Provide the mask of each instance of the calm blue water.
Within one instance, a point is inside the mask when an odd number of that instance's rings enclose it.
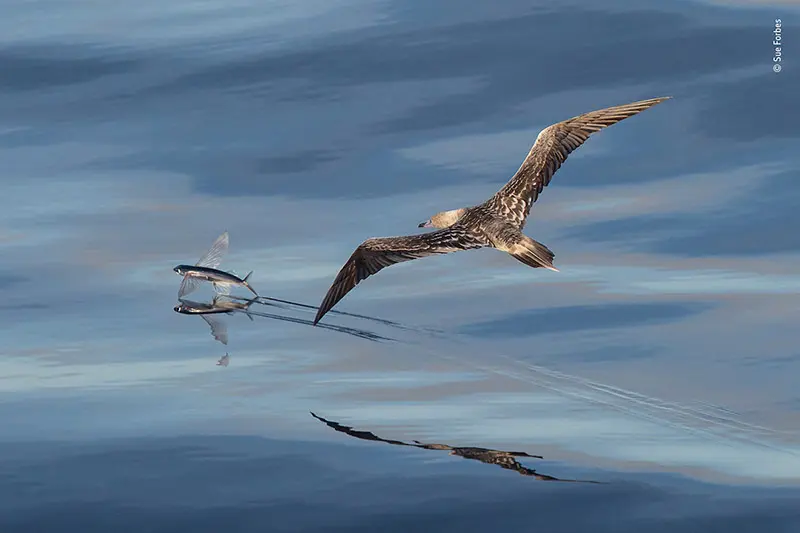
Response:
[[[0,21],[0,356],[0,531],[466,531],[547,529],[553,531],[797,531],[800,527],[800,331],[800,201],[798,137],[797,7],[738,2],[597,2],[332,0],[321,1],[135,2],[5,0]],[[365,317],[329,313],[318,328],[308,327],[316,306],[352,250],[367,237],[410,234],[434,212],[482,202],[514,173],[542,127],[586,111],[666,94],[675,98],[592,137],[558,172],[535,206],[525,232],[554,250],[559,273],[534,271],[491,249],[400,264],[364,282],[335,308]],[[227,327],[228,345],[215,341],[203,319],[173,312],[179,280],[171,267],[196,261],[225,229],[232,245],[222,267],[245,274],[261,294],[293,303],[255,304],[253,322],[240,314],[219,318]],[[772,72],[774,19],[783,20],[783,71]],[[390,440],[393,444],[329,428],[310,414]],[[485,447],[495,463],[453,452],[452,447]],[[544,459],[497,454],[510,449]],[[603,482],[562,483],[548,477]],[[408,446],[416,441],[448,449]],[[191,299],[208,300],[206,287]],[[215,365],[228,352],[229,366]]]

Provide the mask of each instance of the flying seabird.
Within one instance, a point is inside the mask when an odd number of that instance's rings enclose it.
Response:
[[[545,246],[522,233],[532,205],[568,156],[588,139],[590,135],[666,100],[672,97],[660,97],[592,111],[549,126],[541,131],[527,156],[513,177],[495,194],[482,204],[441,212],[420,224],[420,228],[437,228],[433,232],[409,236],[370,238],[359,245],[339,272],[319,308],[313,323],[317,322],[360,282],[384,268],[402,262],[429,256],[485,247],[492,247],[505,252],[528,266],[558,271],[553,265],[554,253]]]

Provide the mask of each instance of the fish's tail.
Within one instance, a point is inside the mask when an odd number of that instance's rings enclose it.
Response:
[[[251,275],[254,271],[250,271],[243,279],[243,283],[256,297],[260,297],[260,296],[252,287],[249,283],[248,280]]]
[[[558,272],[558,269],[554,267],[553,262],[554,256],[553,252],[544,245],[522,234],[522,238],[507,250],[510,255],[519,261],[531,267],[536,268],[542,267],[554,271]]]
[[[246,303],[243,311],[248,317],[251,321],[254,321],[253,315],[249,312],[249,309],[252,304],[256,302],[259,298],[259,297],[250,300]]]

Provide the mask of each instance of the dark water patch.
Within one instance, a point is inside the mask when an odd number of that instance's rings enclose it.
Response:
[[[591,243],[611,243],[623,249],[640,252],[645,251],[690,257],[717,256],[756,256],[800,250],[800,233],[794,229],[800,227],[800,189],[797,185],[797,173],[793,170],[762,178],[761,182],[735,202],[710,208],[707,212],[651,216],[644,215],[578,225],[564,231],[564,235]]]
[[[576,350],[568,352],[564,352],[549,356],[547,354],[537,355],[536,362],[545,363],[551,362],[556,363],[567,363],[571,362],[584,363],[596,363],[632,361],[651,358],[656,356],[662,351],[654,347],[627,345],[610,345],[593,349],[585,350]]]
[[[784,367],[800,363],[800,353],[793,353],[795,354],[775,355],[754,355],[743,359],[740,363],[746,366],[761,367]]]
[[[0,463],[0,527],[4,533],[39,531],[59,532],[224,531],[443,531],[530,531],[532,524],[547,524],[548,531],[655,532],[793,532],[799,518],[796,490],[732,489],[663,476],[604,474],[616,482],[604,485],[541,483],[472,461],[427,462],[430,451],[366,444],[345,446],[331,444],[238,437],[193,436],[171,439],[141,439],[125,443],[61,444],[2,444]],[[560,469],[558,464],[547,463],[549,469]]]
[[[668,303],[630,303],[569,306],[521,311],[492,320],[468,324],[459,328],[459,332],[471,336],[485,338],[527,337],[547,334],[663,324],[695,316],[710,309],[710,305],[696,302],[670,302]]]
[[[794,139],[800,136],[800,129],[797,124],[800,113],[800,103],[796,97],[796,88],[800,86],[800,69],[788,68],[774,74],[771,68],[771,56],[765,58],[763,71],[756,75],[733,83],[720,81],[701,88],[700,93],[703,97],[701,110],[695,123],[695,127],[708,137],[727,139],[737,141],[749,141],[765,139]]]
[[[136,169],[142,171],[162,171],[191,176],[194,182],[194,189],[201,193],[221,196],[264,195],[285,195],[296,198],[312,199],[361,198],[368,199],[430,188],[432,182],[438,185],[464,182],[463,173],[430,168],[396,158],[376,146],[370,147],[375,150],[365,154],[366,146],[333,146],[319,152],[309,149],[281,151],[270,147],[266,151],[275,151],[275,156],[263,156],[266,149],[246,146],[229,147],[222,152],[203,149],[193,149],[178,145],[168,149],[148,148],[129,155],[109,158],[87,165],[94,169],[101,170]]]
[[[695,231],[698,217],[684,214],[666,215],[640,215],[616,219],[577,224],[562,231],[562,235],[569,238],[592,244],[611,243],[627,250],[652,250],[660,243],[676,237],[680,232]]]
[[[92,47],[65,43],[57,45],[36,46],[30,45],[16,45],[0,49],[0,91],[19,92],[41,90],[92,82],[108,76],[130,71],[138,65],[139,61],[131,57],[122,57],[111,49],[98,46]]]
[[[374,129],[384,134],[451,127],[480,122],[490,117],[514,115],[519,105],[539,96],[579,88],[599,88],[659,81],[673,85],[677,80],[757,63],[763,57],[756,43],[763,43],[762,28],[748,25],[702,25],[683,15],[653,10],[609,12],[577,7],[570,11],[528,12],[502,19],[466,22],[378,35],[348,34],[318,41],[302,50],[269,52],[202,68],[150,89],[164,95],[206,88],[228,92],[239,87],[259,87],[262,98],[275,99],[274,91],[290,82],[296,94],[305,84],[317,100],[324,92],[332,96],[367,84],[475,78],[481,81],[479,87],[461,94],[431,99],[408,112],[376,124]]]
[[[257,170],[266,174],[297,173],[305,172],[313,170],[322,164],[335,160],[337,157],[323,150],[314,150],[310,149],[288,154],[262,158],[259,163]]]
[[[6,289],[32,280],[32,278],[9,272],[0,272],[0,289]]]
[[[426,51],[431,57],[425,61],[447,64],[447,68],[438,70],[440,76],[452,69],[450,77],[475,76],[481,81],[480,88],[475,91],[433,99],[397,117],[378,123],[376,132],[393,133],[459,127],[493,118],[508,118],[523,104],[535,98],[568,90],[617,87],[628,84],[663,82],[665,86],[659,93],[673,93],[677,82],[698,74],[701,70],[692,58],[705,51],[708,35],[741,49],[735,60],[719,56],[710,58],[709,72],[731,68],[756,61],[756,54],[734,41],[741,31],[749,42],[756,38],[757,32],[749,28],[694,28],[680,17],[645,11],[621,14],[587,11],[579,11],[574,14],[563,13],[541,16],[520,17],[513,20],[482,23],[472,28],[453,28],[450,39]],[[456,38],[464,33],[470,33],[470,39]],[[581,37],[576,39],[564,38],[564,33]]]
[[[736,20],[736,24],[705,25],[684,15],[648,10],[613,13],[577,6],[574,10],[535,12],[519,5],[520,15],[501,19],[444,24],[423,29],[376,32],[346,32],[306,43],[304,48],[253,53],[243,58],[205,60],[183,49],[123,53],[100,47],[64,48],[64,61],[97,61],[116,65],[109,73],[137,69],[129,81],[91,84],[81,100],[38,98],[20,111],[11,101],[4,110],[18,122],[64,128],[63,135],[75,136],[75,124],[94,124],[91,134],[126,144],[131,155],[107,158],[90,168],[168,171],[192,176],[197,191],[221,195],[284,194],[305,198],[372,197],[464,182],[463,172],[427,168],[392,156],[399,135],[432,133],[452,126],[493,132],[530,123],[530,117],[520,118],[520,106],[536,98],[568,90],[620,87],[619,101],[602,102],[598,106],[667,93],[689,99],[692,95],[674,81],[756,63],[762,56],[751,42],[763,32],[720,10],[719,21]],[[564,186],[649,181],[709,160],[708,147],[687,148],[682,158],[660,156],[655,143],[635,158],[604,156],[570,159]],[[353,110],[355,120],[335,114],[339,99],[359,97],[358,89],[370,84],[368,101]],[[420,81],[419,99],[402,104],[394,102],[398,82]],[[576,102],[574,111],[543,109],[536,121],[556,121],[590,109]],[[480,179],[500,182],[514,172],[529,146],[523,146],[517,160]],[[708,53],[707,42],[715,42],[726,53]],[[159,124],[141,120],[148,116],[170,116]],[[659,91],[641,89],[649,82],[663,82]],[[289,111],[280,103],[291,97],[296,109]],[[58,45],[41,53],[55,55]],[[449,90],[435,84],[453,83]],[[314,110],[301,107],[313,101]]]

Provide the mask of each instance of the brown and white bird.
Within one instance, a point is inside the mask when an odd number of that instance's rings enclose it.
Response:
[[[666,100],[672,97],[660,97],[592,111],[549,126],[540,132],[533,146],[515,175],[495,194],[482,204],[438,213],[418,227],[438,229],[430,233],[398,237],[370,238],[359,245],[339,272],[319,308],[314,321],[314,325],[362,280],[393,264],[433,255],[486,247],[492,247],[508,253],[517,260],[533,268],[541,267],[558,271],[553,265],[554,254],[546,246],[521,233],[532,205],[568,156],[588,139],[590,135]]]

